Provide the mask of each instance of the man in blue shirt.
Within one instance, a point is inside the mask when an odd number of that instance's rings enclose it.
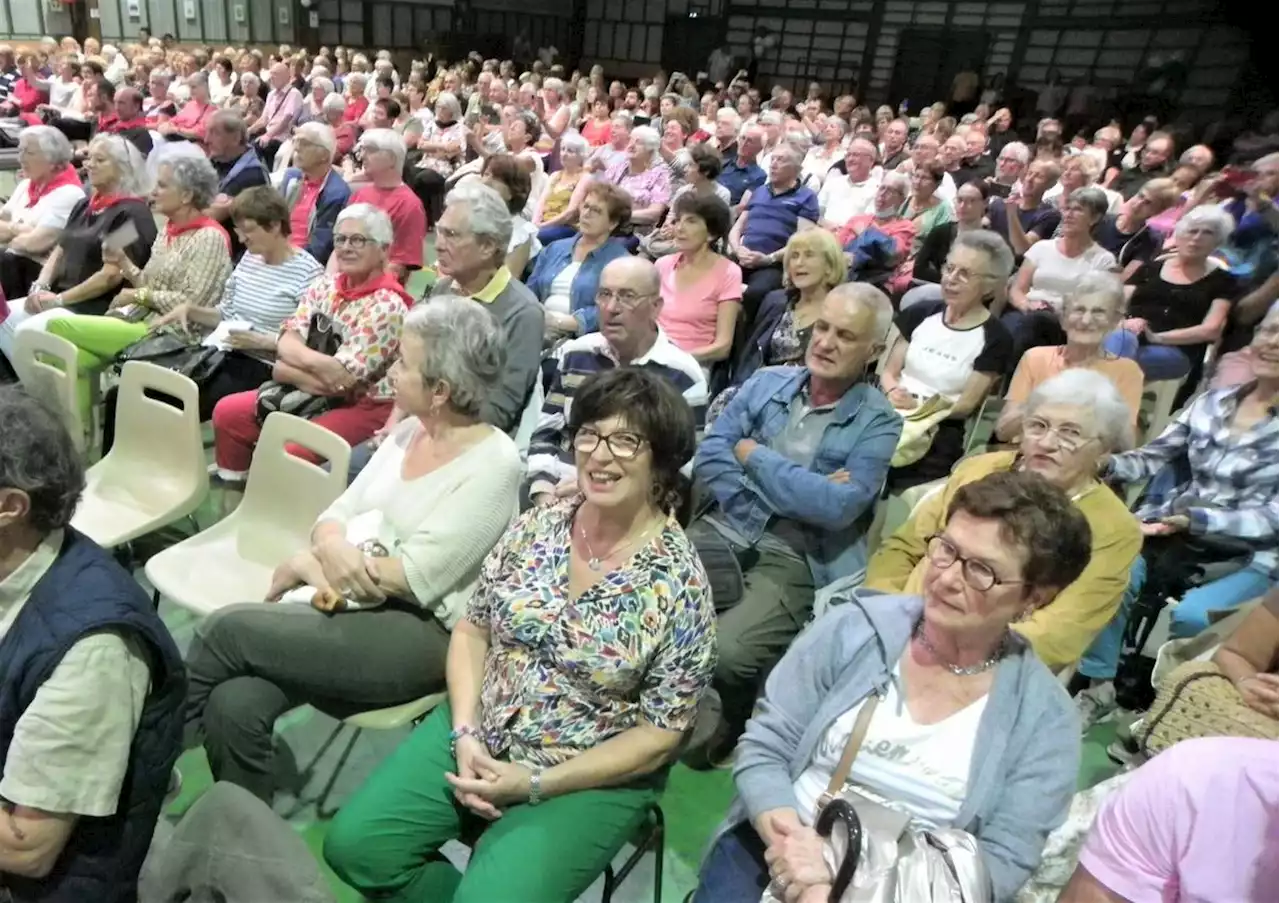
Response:
[[[790,144],[782,143],[771,154],[769,181],[752,192],[729,237],[730,248],[744,272],[746,286],[743,301],[747,322],[751,322],[765,294],[783,286],[782,260],[786,244],[797,231],[812,227],[819,221],[819,204],[815,192],[799,183],[802,160],[800,152]]]
[[[758,157],[764,146],[765,134],[761,127],[752,125],[744,128],[737,144],[737,153],[735,157],[727,157],[723,162],[721,175],[716,180],[730,192],[730,204],[735,207],[742,201],[743,197],[766,182],[766,174],[757,163]]]

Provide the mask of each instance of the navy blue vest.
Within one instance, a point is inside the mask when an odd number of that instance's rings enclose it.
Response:
[[[130,753],[130,759],[115,815],[104,818],[81,817],[49,876],[36,880],[6,874],[2,881],[16,900],[52,903],[131,903],[137,898],[137,878],[162,807],[172,768],[180,752],[182,731],[181,711],[186,689],[185,670],[178,651],[144,591],[105,551],[80,533],[67,528],[61,551],[36,586],[0,645],[0,762],[6,758],[18,720],[67,651],[87,633],[105,629],[117,630],[138,639],[150,658],[151,686]]]

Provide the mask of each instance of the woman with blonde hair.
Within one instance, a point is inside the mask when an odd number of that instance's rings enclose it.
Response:
[[[1068,156],[1062,165],[1059,181],[1044,194],[1044,202],[1056,206],[1061,214],[1066,212],[1070,196],[1076,189],[1088,187],[1099,187],[1108,200],[1107,214],[1118,214],[1125,201],[1118,192],[1096,185],[1104,170],[1094,156],[1084,153]]]

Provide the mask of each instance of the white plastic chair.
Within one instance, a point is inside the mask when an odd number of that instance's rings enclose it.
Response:
[[[518,425],[514,439],[521,457],[526,459],[532,437],[540,418],[544,399],[544,393],[541,369],[535,376],[534,384],[530,390],[529,397]]]
[[[192,380],[175,372],[148,363],[132,361],[124,365],[119,386],[115,425],[115,442],[109,454],[87,471],[85,492],[71,524],[106,548],[119,546],[193,513],[208,494],[208,479],[199,422],[199,390]],[[149,390],[168,396],[167,400],[146,397]]]
[[[345,490],[351,448],[346,441],[325,428],[293,416],[277,412],[268,416],[255,450],[243,500],[231,514],[208,529],[153,556],[146,564],[146,576],[157,592],[183,608],[202,616],[234,603],[264,600],[275,568],[286,559],[308,547],[315,520]],[[305,447],[328,461],[329,470],[287,453],[289,443]]]
[[[83,453],[86,448],[87,427],[83,420],[77,394],[77,347],[67,339],[38,330],[22,330],[15,333],[13,348],[13,367],[27,392],[58,411],[78,450]]]

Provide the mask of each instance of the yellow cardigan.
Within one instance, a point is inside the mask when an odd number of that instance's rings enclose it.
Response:
[[[1075,664],[1117,611],[1130,578],[1130,569],[1141,548],[1142,538],[1136,518],[1110,489],[1098,483],[1075,501],[1092,531],[1091,560],[1079,578],[1028,619],[1012,626],[1029,641],[1042,661],[1055,671]],[[869,561],[865,586],[890,592],[918,594],[922,588],[927,538],[944,527],[947,509],[959,487],[993,473],[1011,470],[1017,456],[1014,452],[997,452],[964,459],[957,464],[942,491],[923,501],[904,525],[884,541]]]

